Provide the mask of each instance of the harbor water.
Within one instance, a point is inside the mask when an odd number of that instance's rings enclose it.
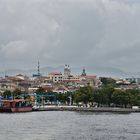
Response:
[[[86,112],[82,112],[60,111],[45,111],[43,112],[18,113],[1,113],[0,116],[0,140],[140,140],[140,113],[118,114],[120,113],[104,113]]]

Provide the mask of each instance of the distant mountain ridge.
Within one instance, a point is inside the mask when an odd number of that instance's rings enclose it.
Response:
[[[108,67],[94,66],[90,66],[84,67],[80,66],[82,67],[71,67],[71,73],[74,75],[81,75],[83,68],[87,69],[86,70],[87,75],[95,75],[99,77],[115,77],[122,78],[131,77],[135,77],[139,78],[140,76],[140,72],[136,73],[127,73],[123,71],[120,70],[120,69]],[[26,75],[31,77],[32,75],[37,73],[37,69],[31,69],[27,70],[21,69],[11,69],[4,71],[0,71],[0,76],[2,77],[6,75],[14,75],[21,74]],[[60,66],[56,67],[46,66],[47,67],[40,68],[40,73],[43,75],[48,75],[49,72],[62,72],[63,74],[64,70],[64,66]]]

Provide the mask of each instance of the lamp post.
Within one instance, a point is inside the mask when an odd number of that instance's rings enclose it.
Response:
[[[69,98],[70,100],[70,104],[69,104],[71,107],[72,103],[72,98],[70,94]]]
[[[37,107],[37,97],[36,93],[33,94],[35,95],[34,98],[35,96],[34,106]]]

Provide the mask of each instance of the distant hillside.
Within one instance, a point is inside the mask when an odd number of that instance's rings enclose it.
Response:
[[[111,77],[118,77],[122,78],[135,76],[133,77],[140,77],[140,73],[126,73],[120,70],[120,69],[108,67],[86,66],[88,67],[84,67],[86,69],[86,73],[89,75],[97,75],[98,77],[102,76]],[[24,69],[8,69],[10,70],[2,71],[0,72],[0,76],[9,75],[24,74],[24,75],[33,76],[31,75],[37,73],[37,69],[22,70]],[[47,66],[42,68],[41,67],[40,71],[42,75],[46,75],[50,72],[62,72],[62,74],[64,70],[64,66],[60,66],[56,67]],[[83,68],[83,67],[71,67],[71,73],[75,75],[81,75]]]

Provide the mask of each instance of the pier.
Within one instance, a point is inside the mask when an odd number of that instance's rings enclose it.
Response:
[[[140,112],[140,109],[125,108],[112,108],[106,107],[108,108],[104,107],[90,108],[82,107],[68,106],[44,106],[46,107],[41,107],[37,109],[33,109],[33,111],[82,111],[97,112],[116,112],[125,113]]]

